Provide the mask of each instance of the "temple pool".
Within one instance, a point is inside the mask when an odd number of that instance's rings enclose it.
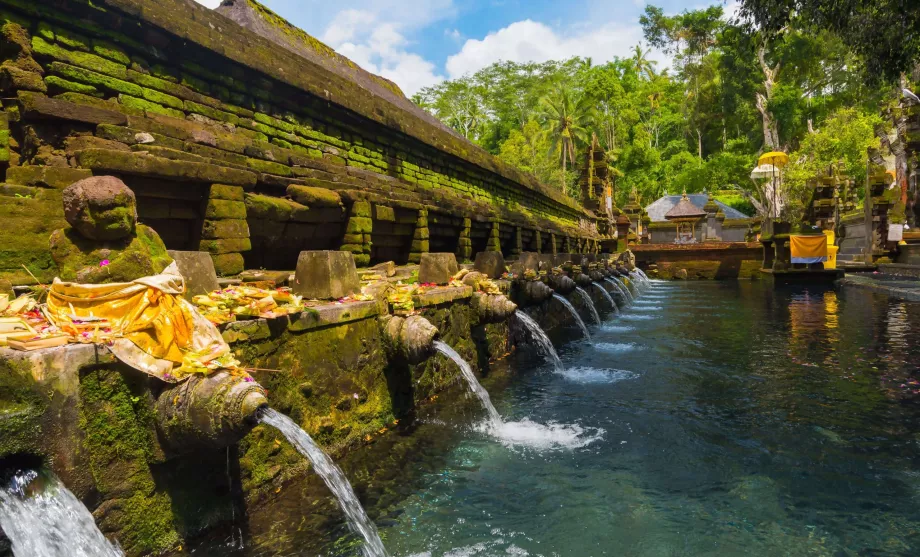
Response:
[[[489,435],[482,425],[486,418],[474,403],[427,418],[404,444],[397,436],[364,462],[342,464],[378,526],[391,556],[532,556],[920,555],[920,439],[920,353],[920,306],[856,290],[774,290],[761,282],[656,283],[618,318],[609,313],[587,343],[572,331],[553,337],[567,370],[562,374],[527,350],[520,350],[508,364],[520,369],[509,385],[490,385],[493,403],[506,421],[543,424],[512,439]],[[358,554],[335,508],[295,486],[289,495],[251,513],[246,549],[222,553],[245,556]]]

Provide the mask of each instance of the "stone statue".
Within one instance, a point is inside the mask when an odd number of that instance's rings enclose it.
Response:
[[[58,268],[58,275],[62,280],[88,284],[130,282],[139,278],[161,273],[172,261],[162,240],[154,230],[137,222],[136,199],[134,193],[119,178],[108,176],[86,178],[69,186],[62,192],[65,217],[71,228],[55,230],[50,236],[50,249],[52,257]]]

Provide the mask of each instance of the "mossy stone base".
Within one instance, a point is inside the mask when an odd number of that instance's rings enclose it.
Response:
[[[110,242],[99,242],[87,239],[81,236],[72,228],[56,230],[51,236],[50,244],[52,257],[58,268],[58,275],[62,280],[90,284],[130,282],[136,279],[161,273],[173,261],[167,253],[165,245],[154,230],[144,225],[137,225],[136,234],[132,237]]]

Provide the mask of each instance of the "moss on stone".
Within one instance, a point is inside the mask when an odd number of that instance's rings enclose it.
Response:
[[[96,486],[106,500],[96,514],[101,529],[114,535],[126,552],[133,555],[159,554],[178,545],[182,541],[175,528],[169,496],[157,488],[150,466],[154,455],[155,439],[154,415],[145,391],[142,378],[127,378],[122,374],[137,372],[97,369],[89,372],[80,379],[80,427],[85,432],[84,446],[89,459]]]
[[[45,84],[53,93],[62,91],[67,92],[71,92],[100,97],[103,95],[96,87],[80,83],[66,80],[54,75],[51,75],[44,78]]]
[[[135,84],[123,80],[90,70],[69,64],[58,62],[53,62],[49,67],[50,71],[54,74],[97,88],[119,93],[124,93],[129,95],[138,96],[142,96],[142,88]]]
[[[274,162],[251,158],[247,160],[247,166],[253,170],[262,173],[271,174],[281,176],[291,176],[292,174],[291,168],[285,165]]]
[[[212,199],[219,199],[233,201],[244,201],[244,192],[242,188],[238,186],[231,186],[219,184],[213,184],[210,189],[209,197]]]
[[[251,250],[251,243],[249,237],[245,238],[232,238],[201,240],[199,250],[214,254],[220,254],[244,252]]]
[[[247,207],[245,203],[238,201],[231,201],[219,199],[209,199],[207,205],[205,213],[205,217],[209,219],[224,219],[245,220],[247,216]]]
[[[243,256],[239,253],[226,253],[228,254],[212,255],[212,259],[217,273],[222,276],[231,276],[236,275],[243,271],[245,265]]]
[[[27,363],[14,361],[0,357],[0,458],[18,454],[43,454],[40,446],[41,432],[41,417],[46,407],[46,401],[39,395],[31,378],[31,371]]]
[[[76,66],[123,80],[126,76],[127,68],[126,66],[87,52],[71,51],[49,42],[37,35],[32,37],[32,48],[35,54],[55,59]]]
[[[57,266],[59,275],[62,280],[94,284],[128,282],[143,277],[161,273],[172,261],[167,252],[164,244],[155,231],[144,225],[138,224],[136,230],[136,235],[122,240],[107,242],[99,242],[86,239],[70,228],[56,230],[51,236],[51,255]]]
[[[122,94],[118,96],[118,100],[121,105],[130,109],[134,109],[140,111],[138,115],[144,115],[145,112],[151,112],[168,116],[175,118],[184,118],[184,112],[162,106],[154,102],[128,95]]]
[[[122,49],[110,42],[101,40],[94,40],[92,43],[92,48],[93,52],[103,57],[128,66],[131,62],[131,59]]]

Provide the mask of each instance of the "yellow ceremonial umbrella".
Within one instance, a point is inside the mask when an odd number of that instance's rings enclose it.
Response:
[[[789,162],[789,158],[787,154],[783,152],[769,152],[760,156],[758,160],[758,165],[770,164],[778,168],[785,166]]]
[[[756,174],[761,174],[768,169],[772,172],[772,185],[771,196],[772,200],[769,217],[774,217],[772,213],[776,211],[776,192],[777,188],[776,179],[776,170],[781,168],[790,162],[787,154],[783,152],[769,152],[760,156],[758,160],[758,166],[751,175],[753,180]]]

